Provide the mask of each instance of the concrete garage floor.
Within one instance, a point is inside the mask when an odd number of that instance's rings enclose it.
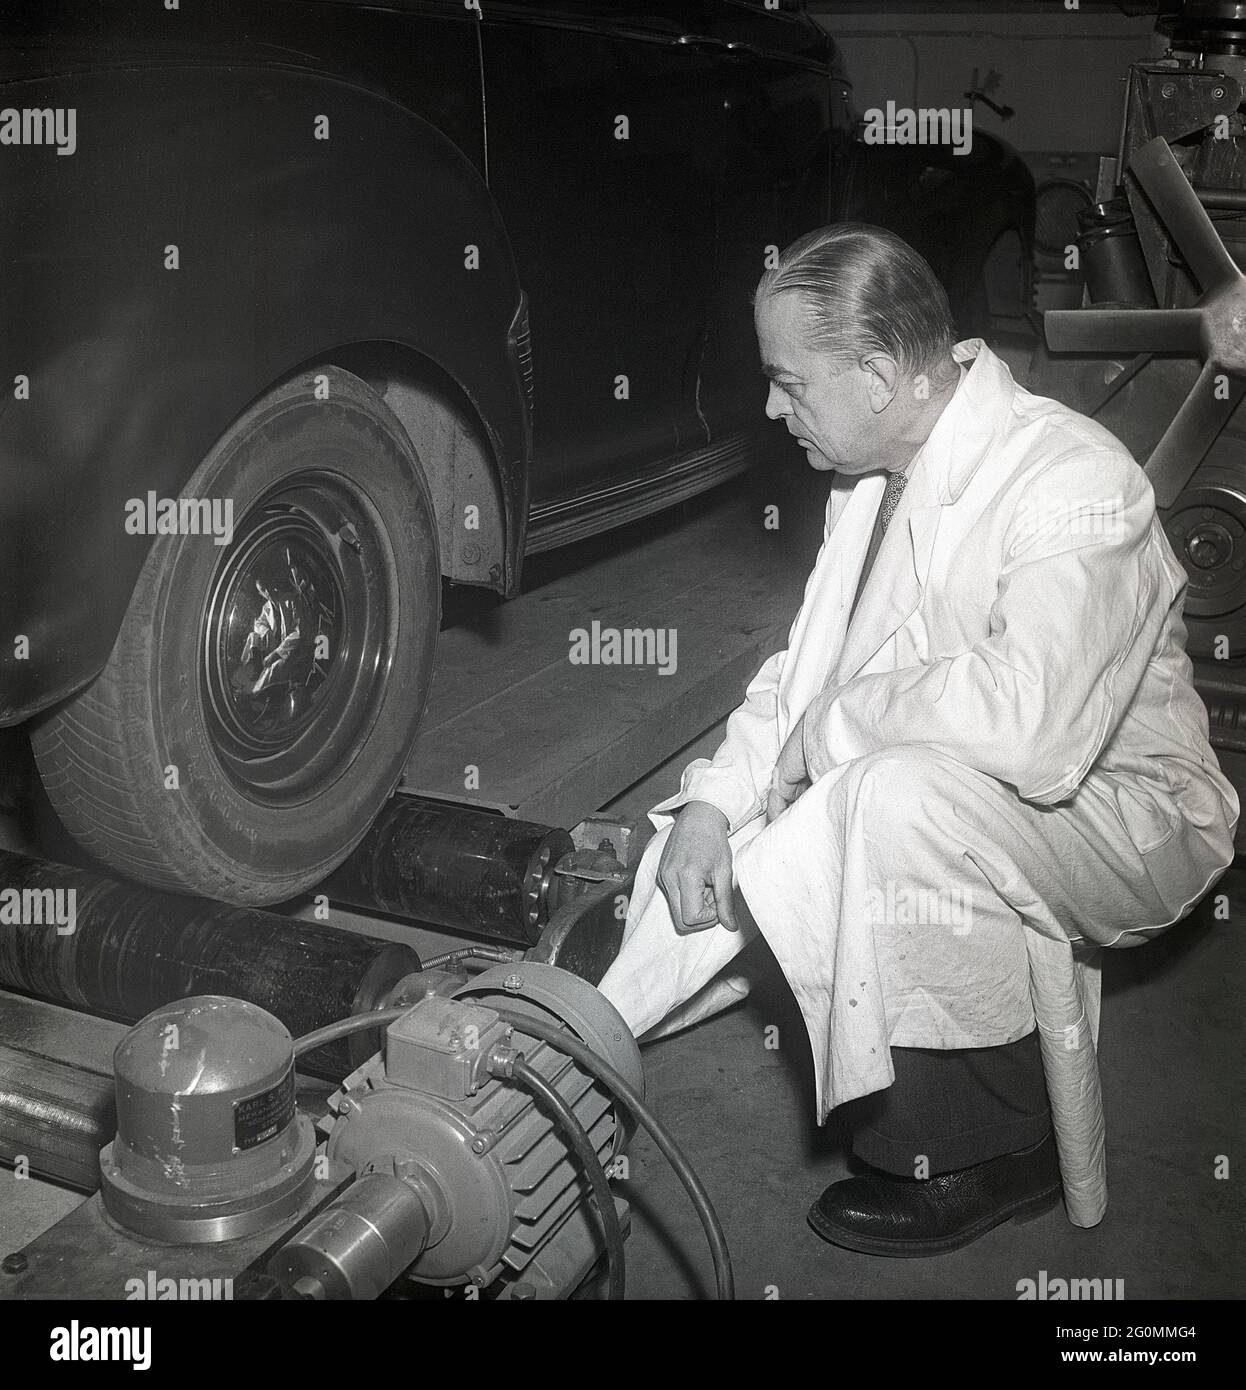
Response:
[[[805,1223],[806,1209],[826,1185],[850,1174],[846,1138],[833,1113],[823,1130],[814,1123],[812,1063],[802,1019],[776,963],[763,942],[755,943],[732,965],[750,977],[754,991],[745,1003],[674,1038],[644,1048],[649,1101],[700,1173],[726,1231],[740,1299],[1016,1299],[1019,1279],[1047,1277],[1122,1279],[1127,1300],[1240,1297],[1246,1282],[1246,1200],[1241,1182],[1213,1176],[1218,1154],[1242,1163],[1246,1091],[1240,982],[1246,972],[1246,865],[1231,871],[1217,888],[1230,897],[1230,920],[1214,921],[1210,898],[1183,922],[1142,948],[1105,952],[1101,1057],[1109,1163],[1109,1208],[1103,1223],[1090,1231],[1071,1226],[1061,1205],[1028,1224],[1006,1223],[962,1251],[924,1260],[893,1260],[856,1254],[822,1242]],[[628,1246],[628,1279],[631,1298],[686,1299],[712,1295],[712,1275],[702,1230],[683,1190],[651,1141],[641,1134],[632,1145],[630,1181],[619,1188],[633,1204],[633,1230]],[[614,804],[621,814],[639,815],[675,789],[684,763],[712,751],[722,735],[716,730]],[[780,1047],[768,1051],[763,1042],[768,1025],[777,1025]]]

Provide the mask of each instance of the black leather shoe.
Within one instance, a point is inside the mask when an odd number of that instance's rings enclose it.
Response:
[[[931,1256],[961,1248],[1008,1219],[1029,1219],[1056,1205],[1061,1190],[1054,1140],[1050,1135],[1031,1148],[923,1180],[901,1178],[877,1171],[830,1185],[809,1211],[809,1223],[824,1240],[861,1253],[907,1258]]]

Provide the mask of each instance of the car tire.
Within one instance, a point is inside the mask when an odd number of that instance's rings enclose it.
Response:
[[[317,884],[349,854],[397,784],[413,746],[431,677],[440,618],[440,570],[435,512],[421,464],[397,418],[365,382],[333,366],[320,366],[288,380],[253,405],[225,432],[181,494],[233,503],[233,535],[228,545],[211,535],[156,535],[106,665],[97,679],[37,725],[31,741],[50,801],[76,840],[107,867],[159,888],[252,905],[283,901]]]

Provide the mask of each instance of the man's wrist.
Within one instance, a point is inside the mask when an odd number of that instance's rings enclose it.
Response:
[[[724,829],[729,829],[730,821],[726,814],[712,803],[701,800],[692,800],[683,806],[677,814],[681,817],[688,812],[695,812],[698,818],[707,812],[711,812],[721,820]]]
[[[802,724],[802,751],[806,769],[812,782],[827,770],[827,715],[830,704],[823,693],[813,699],[807,709]]]

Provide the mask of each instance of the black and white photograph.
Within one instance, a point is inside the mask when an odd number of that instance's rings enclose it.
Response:
[[[198,1356],[283,1334],[250,1368],[345,1369],[400,1309],[351,1312],[334,1337],[299,1304],[437,1304],[404,1316],[457,1341],[532,1325],[492,1303],[842,1303],[845,1366],[922,1371],[952,1345],[962,1372],[1104,1364],[1230,1366],[1232,1304],[1246,1298],[1246,948],[1246,826],[1246,1],[1221,0],[0,0],[0,1299],[7,1343],[41,1377],[70,1362],[179,1375]],[[540,1325],[555,1337],[595,1326],[569,1308]],[[721,1354],[732,1328],[676,1334]]]

